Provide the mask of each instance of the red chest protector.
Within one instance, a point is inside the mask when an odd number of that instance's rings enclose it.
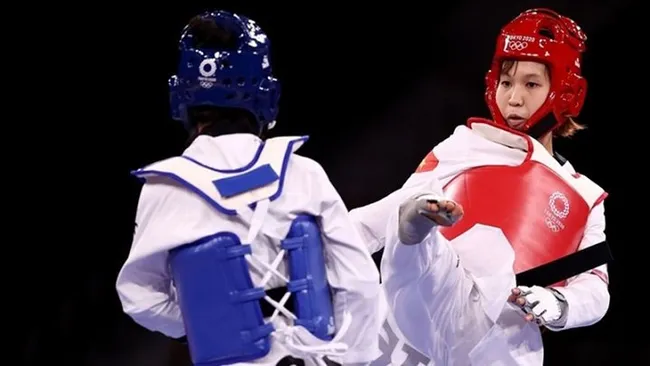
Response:
[[[451,240],[472,228],[476,223],[500,228],[512,246],[515,253],[514,272],[517,274],[553,261],[577,251],[585,230],[588,217],[592,207],[603,199],[606,195],[601,188],[583,176],[571,175],[554,160],[539,143],[523,135],[518,137],[523,146],[528,146],[526,159],[518,166],[497,165],[474,167],[463,172],[450,181],[444,188],[446,196],[464,206],[465,215],[457,224],[451,227],[441,228],[441,232],[447,239]],[[496,133],[490,130],[499,128],[486,125],[472,127],[483,133],[486,138],[505,138],[503,129]],[[515,141],[507,137],[510,142]]]

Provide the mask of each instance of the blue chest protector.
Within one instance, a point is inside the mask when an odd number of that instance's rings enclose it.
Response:
[[[253,285],[246,256],[252,254],[250,243],[229,232],[219,232],[170,251],[169,262],[185,327],[193,365],[209,366],[251,361],[264,356],[270,351],[270,336],[274,329],[273,324],[265,322],[260,303],[266,294],[264,289]],[[230,216],[238,215],[242,210],[266,210],[269,203],[281,196],[287,166],[290,156],[307,138],[281,138],[268,139],[261,147],[253,162],[236,171],[220,171],[207,167],[186,157],[177,157],[159,162],[135,172],[138,177],[166,176],[179,182],[205,199],[216,209]],[[292,298],[296,325],[301,325],[322,340],[330,340],[335,333],[331,292],[326,276],[320,228],[315,217],[303,215],[294,220],[286,238],[280,244],[285,251],[289,274],[288,290]],[[260,227],[250,229],[256,232]]]

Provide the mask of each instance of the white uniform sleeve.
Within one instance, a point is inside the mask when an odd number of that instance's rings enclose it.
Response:
[[[412,174],[402,187],[381,200],[365,206],[353,209],[350,214],[358,231],[362,236],[372,254],[384,248],[386,239],[386,229],[392,212],[412,194],[420,193],[409,188],[413,187],[420,188],[432,180],[443,183],[451,179],[470,165],[470,161],[480,158],[479,154],[471,154],[472,150],[466,148],[473,142],[467,140],[467,127],[460,126],[455,133],[437,145],[425,158],[432,158],[436,161],[431,169],[421,172]],[[437,161],[439,157],[443,157],[442,161]],[[425,163],[424,159],[421,164]]]
[[[362,207],[356,208],[350,211],[350,216],[352,221],[367,247],[371,253],[375,253],[384,248],[387,223],[394,208],[398,207],[406,198],[402,191],[397,191],[378,201]]]
[[[329,283],[333,290],[334,296],[333,300],[337,326],[339,329],[343,312],[348,311],[352,317],[351,324],[342,341],[350,347],[348,353],[340,360],[333,360],[344,364],[367,363],[379,357],[378,336],[382,320],[379,316],[379,301],[380,291],[379,272],[367,248],[353,224],[345,204],[321,167],[314,197],[320,197],[322,204],[320,212],[322,231],[326,256],[326,269]]]
[[[179,210],[183,203],[176,199],[174,190],[181,189],[172,185],[146,183],[142,189],[136,215],[136,229],[130,253],[117,278],[116,288],[125,313],[132,317],[135,322],[152,331],[157,331],[175,339],[185,335],[180,309],[176,301],[167,262],[167,248],[183,243],[177,242],[173,229],[179,225]]]
[[[402,187],[379,201],[351,210],[350,215],[357,230],[361,235],[370,252],[375,253],[383,249],[386,244],[386,229],[392,214],[403,202],[413,195],[424,192],[423,190],[434,190],[433,192],[442,192],[442,186],[440,180],[439,170],[412,174]]]
[[[556,329],[548,328],[556,331],[588,326],[596,323],[602,319],[608,311],[610,299],[608,288],[608,275],[607,264],[579,275],[567,281],[567,286],[556,289],[565,296],[568,306],[567,324],[562,328]],[[586,232],[578,249],[582,250],[606,240],[605,229],[604,203],[601,202],[593,208],[588,218]]]

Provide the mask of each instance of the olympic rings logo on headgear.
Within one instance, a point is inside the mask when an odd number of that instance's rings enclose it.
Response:
[[[214,76],[217,70],[217,64],[215,59],[209,58],[211,59],[203,59],[199,66],[198,70],[201,76],[198,77],[199,83],[202,88],[208,89],[214,86],[216,79]]]
[[[506,46],[507,49],[513,51],[521,51],[527,48],[528,46],[528,42],[524,41],[513,40],[509,40]]]

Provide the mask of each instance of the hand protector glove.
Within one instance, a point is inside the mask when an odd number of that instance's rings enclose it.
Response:
[[[520,286],[512,290],[511,301],[520,307],[527,316],[528,320],[537,322],[537,324],[553,328],[562,328],[566,323],[566,317],[568,306],[563,295],[556,290],[551,288],[549,289],[538,286],[529,287],[525,286]]]
[[[399,208],[399,223],[398,235],[401,242],[408,245],[420,243],[436,225],[449,226],[453,225],[462,217],[463,213],[462,207],[453,201],[445,199],[440,196],[432,194],[420,194],[410,198],[401,204]]]

